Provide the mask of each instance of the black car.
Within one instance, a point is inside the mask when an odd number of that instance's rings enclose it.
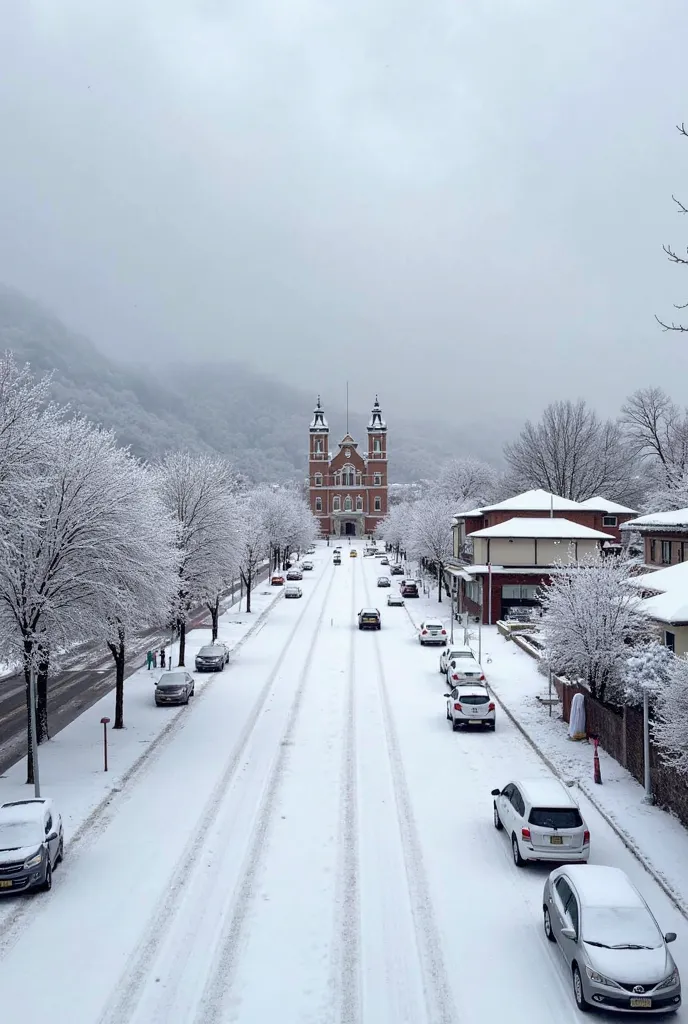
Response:
[[[222,671],[229,658],[229,651],[224,645],[218,644],[213,644],[202,647],[197,654],[195,660],[195,667],[196,671]]]
[[[381,616],[378,609],[362,609],[358,614],[358,630],[371,629],[381,630]]]
[[[379,577],[377,581],[377,587],[390,587],[391,583],[389,577]]]
[[[339,555],[335,555],[333,559],[333,564],[336,565],[341,565],[341,558]]]
[[[390,569],[390,575],[404,575],[404,570],[402,565],[392,565]]]

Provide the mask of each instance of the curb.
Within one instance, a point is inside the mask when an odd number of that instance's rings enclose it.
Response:
[[[587,785],[576,778],[575,783],[616,835],[661,889],[684,918],[688,921],[688,905],[661,873],[659,873],[633,839],[600,804]],[[566,778],[528,733],[505,703],[490,682],[489,687],[502,710],[547,767],[561,781],[566,783]]]

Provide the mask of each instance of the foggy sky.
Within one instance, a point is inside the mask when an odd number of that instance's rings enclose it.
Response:
[[[585,396],[604,413],[615,413],[626,392],[656,382],[685,402],[686,337],[662,333],[652,316],[672,316],[672,302],[688,302],[688,274],[665,261],[661,244],[688,245],[688,219],[677,216],[670,194],[688,196],[688,143],[673,127],[688,116],[688,3],[673,0],[211,0],[3,0],[0,17],[0,280],[37,297],[108,352],[128,357],[237,358],[329,395],[350,378],[352,405],[367,409],[374,392],[423,416],[536,416],[552,398]]]

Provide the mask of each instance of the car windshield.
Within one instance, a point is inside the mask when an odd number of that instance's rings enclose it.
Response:
[[[426,622],[423,628],[430,629],[435,629],[439,630],[442,629],[442,624],[438,622]]]
[[[452,651],[448,656],[450,660],[465,659],[474,660],[473,652],[467,651]]]
[[[43,837],[40,824],[35,821],[30,822],[20,821],[18,822],[0,823],[0,850],[10,850],[25,847],[35,846],[43,842]]]
[[[221,656],[222,652],[220,648],[212,646],[207,646],[199,649],[199,656],[204,657],[214,657]]]
[[[663,943],[663,938],[652,916],[642,907],[591,907],[585,909],[583,917],[583,941],[590,944],[619,949],[650,948],[659,948]]]
[[[185,677],[183,673],[168,672],[158,680],[158,688],[176,688],[185,685]]]
[[[579,810],[576,808],[532,808],[529,818],[529,823],[540,827],[558,829],[567,829],[580,827],[583,823]]]

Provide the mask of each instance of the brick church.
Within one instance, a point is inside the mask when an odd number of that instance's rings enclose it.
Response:
[[[376,396],[367,429],[367,452],[363,456],[358,450],[358,444],[348,432],[339,443],[337,454],[330,453],[329,438],[329,427],[319,396],[309,429],[309,493],[311,510],[320,523],[321,536],[371,536],[388,511],[387,478],[387,428]]]

